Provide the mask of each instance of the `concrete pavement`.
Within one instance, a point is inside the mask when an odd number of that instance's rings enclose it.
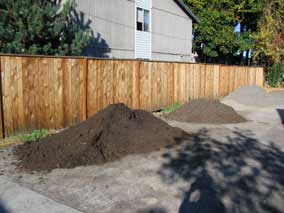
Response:
[[[49,198],[29,189],[11,181],[8,177],[0,176],[0,213],[48,213],[52,212],[57,213],[79,213],[81,212],[65,205],[63,205]]]

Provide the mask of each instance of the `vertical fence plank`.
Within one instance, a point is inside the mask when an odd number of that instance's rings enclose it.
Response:
[[[205,92],[204,94],[205,98],[213,98],[214,96],[214,68],[213,70],[214,66],[213,65],[209,65],[205,67]]]
[[[88,60],[88,67],[87,80],[88,78],[87,85],[87,116],[89,117],[93,115],[96,111],[96,104],[97,106],[96,97],[97,96],[96,93],[97,93],[96,88],[96,74],[97,64],[95,60]]]
[[[200,84],[198,85],[200,85],[199,88],[199,98],[205,98],[205,89],[206,73],[206,66],[202,64],[199,67],[200,70],[199,71],[200,74],[199,79]]]
[[[256,78],[255,73],[255,69],[257,68],[250,67],[248,68],[249,72],[249,85],[255,85],[255,80]]]
[[[151,61],[150,63],[146,62],[141,62],[140,69],[140,96],[141,108],[144,109],[150,110],[151,108],[151,95],[152,97],[151,90],[151,82],[152,84],[151,77]]]
[[[220,81],[220,66],[214,65],[213,71],[214,73],[214,84],[213,93],[213,97],[216,99],[220,97],[219,93]]]
[[[87,84],[88,68],[88,59],[84,59],[83,63],[82,78],[82,120],[86,120],[87,118]]]
[[[64,109],[63,88],[64,84],[63,80],[63,76],[64,68],[65,68],[64,59],[57,58],[55,59],[54,60],[54,70],[57,70],[57,73],[55,75],[54,89],[55,95],[55,121],[56,125],[55,128],[57,129],[62,128],[65,126],[64,123]]]
[[[263,87],[264,83],[264,73],[263,68],[256,68],[256,85],[261,86],[259,87]]]
[[[170,65],[170,76],[168,82],[169,86],[170,102],[172,104],[174,104],[175,92],[175,74],[174,65],[172,62]]]
[[[133,108],[139,109],[141,107],[140,98],[140,67],[141,63],[140,61],[136,61],[134,65],[135,67],[135,78],[133,78],[134,83],[133,90],[134,90],[133,93],[134,94],[133,101]]]
[[[181,86],[180,83],[180,77],[181,79],[180,72],[180,64],[176,63],[174,63],[174,103],[179,102],[180,102],[179,99],[180,91],[179,87]]]
[[[2,77],[3,75],[2,70],[3,72],[2,63],[2,56],[0,56],[0,139],[3,139],[5,137],[4,122],[3,105],[3,96],[2,87],[3,81]]]
[[[229,79],[229,72],[226,68],[225,66],[220,66],[220,70],[219,83],[220,87],[219,85],[219,93],[220,97],[224,97],[227,93],[228,95],[229,81],[228,83]]]
[[[229,69],[229,78],[228,89],[228,93],[232,93],[230,92],[234,91],[235,74],[235,70],[233,66],[230,66]]]
[[[198,64],[194,64],[193,67],[194,83],[194,99],[198,99],[199,98],[200,82],[199,80],[200,76],[199,78],[200,74],[199,71],[200,65]]]
[[[12,105],[9,105],[12,103],[11,98],[11,94],[13,90],[12,86],[10,86],[11,81],[10,76],[12,69],[10,69],[9,57],[7,57],[3,56],[4,57],[1,57],[2,76],[2,80],[3,104],[4,122],[5,126],[5,136],[9,136],[10,133],[12,133],[13,128],[13,121],[11,113],[12,107]],[[9,70],[9,72],[5,72],[5,70]]]

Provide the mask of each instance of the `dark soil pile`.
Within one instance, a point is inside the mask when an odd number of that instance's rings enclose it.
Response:
[[[48,137],[36,142],[29,142],[15,148],[14,152],[19,160],[19,168],[30,170],[50,170],[56,168],[71,168],[84,165],[101,164],[119,159],[129,154],[147,153],[165,147],[174,145],[180,142],[186,135],[183,131],[177,128],[173,128],[163,121],[155,117],[151,113],[140,110],[132,110],[122,104],[111,105],[105,109],[99,112],[94,116],[83,122],[60,133]]]
[[[216,100],[207,100],[193,100],[187,103],[177,110],[167,115],[165,115],[166,119],[179,121],[186,122],[197,123],[216,124],[239,123],[247,121],[235,112],[233,108],[229,106],[223,104]]]

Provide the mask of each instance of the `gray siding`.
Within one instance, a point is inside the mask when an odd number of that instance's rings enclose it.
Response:
[[[117,58],[135,58],[135,18],[135,0],[77,0],[78,12],[83,14],[84,24],[89,21],[89,25],[94,32],[93,41],[86,50],[86,54],[90,56]],[[186,61],[191,61],[192,37],[192,21],[173,0],[152,0],[152,60]]]
[[[132,1],[126,0],[77,0],[78,11],[83,13],[84,15],[85,22],[90,21],[90,26],[94,34],[93,37],[93,41],[87,49],[86,54],[90,56],[104,57],[117,58],[134,58],[134,54],[135,16],[134,5],[136,4]]]
[[[152,60],[164,60],[187,61],[191,61],[192,51],[192,21],[180,8],[173,0],[153,0],[152,17]]]

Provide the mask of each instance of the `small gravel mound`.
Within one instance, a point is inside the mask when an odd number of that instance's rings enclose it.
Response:
[[[230,101],[233,101],[243,105],[244,105],[263,108],[261,107],[274,107],[281,106],[282,109],[284,105],[284,93],[283,91],[275,92],[266,92],[266,90],[260,87],[256,86],[243,86],[233,92],[223,99],[224,104],[225,103],[230,103]]]
[[[217,100],[206,100],[200,99],[202,100],[193,100],[185,104],[177,110],[165,116],[167,120],[174,120],[184,122],[197,123],[216,124],[239,123],[247,121],[234,111],[232,107],[225,105],[221,103]]]
[[[236,90],[223,99],[225,101],[232,100],[239,103],[244,105],[255,106],[263,107],[268,104],[265,100],[267,99],[267,94],[265,90],[265,89],[262,88],[257,86],[245,86],[241,87]]]
[[[146,153],[177,144],[187,135],[182,130],[170,126],[163,121],[155,117],[151,113],[141,110],[132,110],[122,104],[108,105],[108,107],[87,120],[60,133],[56,134],[35,142],[28,142],[23,145],[19,146],[14,149],[14,153],[19,160],[19,168],[30,170],[51,170],[57,168],[72,168],[77,166],[101,164],[119,159],[130,154]]]

